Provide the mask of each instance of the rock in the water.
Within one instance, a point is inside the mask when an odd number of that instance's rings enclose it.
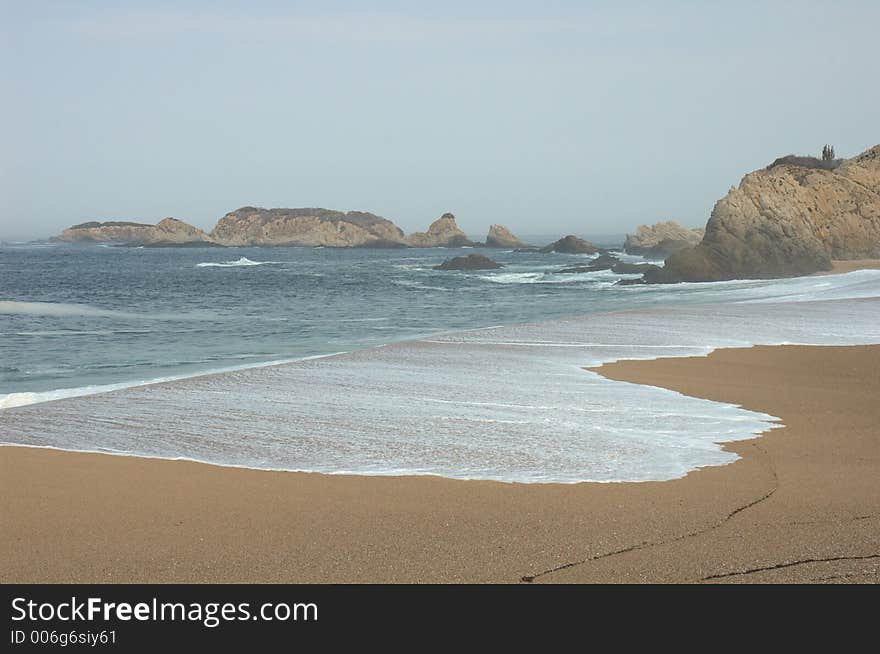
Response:
[[[661,221],[652,226],[642,224],[638,227],[635,235],[627,234],[624,248],[627,253],[654,258],[663,258],[682,249],[696,245],[700,242],[704,234],[704,228],[688,229],[683,227],[675,221]]]
[[[619,262],[611,267],[612,272],[619,274],[641,274],[653,269],[659,267],[653,264],[643,263],[634,264],[632,263]]]
[[[715,204],[701,244],[673,254],[667,259],[664,268],[646,273],[645,279],[650,282],[711,281],[744,278],[770,278],[796,276],[831,269],[831,259],[880,258],[880,144],[830,169],[800,166],[786,158],[776,165],[747,174],[738,186]]]
[[[479,254],[472,254],[465,256],[460,256],[445,260],[442,264],[434,267],[438,270],[471,270],[494,269],[501,268],[502,265],[489,258]]]
[[[213,240],[203,231],[182,221],[172,218],[165,218],[156,225],[123,221],[89,222],[76,225],[64,230],[57,240],[65,242],[78,243],[96,242],[138,246],[161,247],[214,245]]]
[[[502,248],[522,248],[525,244],[506,228],[506,227],[496,224],[490,226],[485,243],[487,247]]]
[[[612,255],[606,253],[599,256],[588,264],[584,265],[569,267],[556,271],[560,273],[575,273],[592,272],[612,269],[616,265],[620,263],[618,259]]]
[[[244,246],[302,246],[355,247],[406,246],[403,232],[389,220],[370,213],[355,211],[343,212],[319,208],[269,209],[253,207],[244,207],[223,216],[211,232],[211,237],[216,241],[225,245]]]
[[[593,254],[599,251],[599,248],[590,242],[572,235],[568,235],[549,245],[541,249],[542,252],[554,252],[576,254]]]
[[[619,286],[636,285],[647,284],[648,282],[642,277],[638,278],[631,278],[618,280],[615,285]]]
[[[539,253],[544,251],[544,248],[537,246],[523,246],[525,247],[516,248],[513,252],[520,253]]]
[[[411,247],[450,247],[473,246],[474,244],[458,226],[452,213],[444,213],[441,217],[432,223],[426,232],[417,232],[410,235],[406,240]]]

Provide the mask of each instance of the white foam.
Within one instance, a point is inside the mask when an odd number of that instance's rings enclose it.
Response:
[[[11,314],[54,316],[89,316],[119,318],[143,318],[144,316],[120,311],[104,309],[87,305],[63,303],[0,301],[0,313]]]
[[[8,408],[0,422],[0,442],[176,459],[181,458],[262,469],[305,470],[334,474],[434,474],[457,478],[525,482],[636,481],[671,479],[703,466],[727,464],[737,458],[717,443],[752,437],[777,425],[773,416],[685,396],[663,389],[611,381],[580,368],[615,360],[704,355],[717,348],[783,343],[829,345],[880,343],[880,272],[864,271],[845,275],[770,282],[758,280],[703,285],[686,292],[680,287],[652,287],[644,291],[671,302],[694,296],[712,299],[716,304],[664,307],[591,315],[571,319],[458,332],[320,359],[235,368],[229,372],[109,390],[90,397],[35,394],[3,400]],[[21,402],[55,400],[28,407]]]
[[[186,374],[165,376],[142,380],[135,380],[113,384],[93,385],[58,389],[39,392],[19,392],[0,395],[0,410],[55,401],[57,400],[95,395],[133,388],[183,380],[198,377],[280,365],[302,361],[306,361],[345,354],[341,351],[332,353],[295,358],[266,361],[218,368],[201,371],[195,374]],[[242,355],[234,358],[245,358],[253,355]]]
[[[196,267],[246,267],[266,265],[280,264],[284,262],[274,261],[253,261],[245,257],[242,257],[235,261],[215,262],[203,262],[196,264]]]

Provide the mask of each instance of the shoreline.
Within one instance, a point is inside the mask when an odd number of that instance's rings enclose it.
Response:
[[[880,269],[880,259],[862,259],[860,260],[832,260],[832,269],[825,271],[820,271],[812,274],[812,276],[823,276],[849,273],[857,270],[876,269]]]
[[[742,457],[734,463],[695,470],[680,479],[658,482],[535,484],[453,480],[439,477],[379,477],[260,471],[189,462],[8,446],[0,448],[4,534],[0,539],[0,580],[7,582],[518,582],[526,578],[538,582],[877,581],[880,570],[880,455],[873,398],[880,392],[880,346],[761,346],[718,350],[706,357],[614,362],[595,369],[608,378],[658,386],[779,416],[785,425],[759,437],[723,445]],[[828,447],[827,434],[834,433],[835,447]]]

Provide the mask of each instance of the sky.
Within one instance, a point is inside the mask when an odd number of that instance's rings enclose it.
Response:
[[[833,143],[839,156],[852,156],[880,141],[880,59],[875,48],[880,2],[863,2],[473,2],[319,2],[145,2],[18,2],[0,1],[0,239],[42,238],[87,219],[155,222],[169,215],[208,229],[227,212],[246,205],[367,210],[389,218],[408,232],[422,229],[443,213],[451,210],[466,233],[482,234],[491,223],[503,223],[519,234],[619,234],[662,219],[675,219],[688,226],[703,226],[715,202],[746,173],[788,153],[817,154],[824,143]]]

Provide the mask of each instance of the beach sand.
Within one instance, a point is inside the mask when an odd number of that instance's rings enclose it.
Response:
[[[193,463],[15,447],[0,447],[0,582],[513,582],[803,582],[878,582],[880,573],[880,346],[848,347],[783,346],[720,350],[707,357],[614,363],[600,368],[610,378],[659,386],[780,416],[786,425],[762,437],[727,445],[742,458],[730,465],[700,469],[682,479],[662,482],[555,485],[532,485],[450,480],[436,477],[364,477],[257,471]]]
[[[864,259],[860,260],[832,260],[832,269],[827,271],[821,271],[815,275],[821,275],[840,274],[862,269],[880,269],[880,259]]]

